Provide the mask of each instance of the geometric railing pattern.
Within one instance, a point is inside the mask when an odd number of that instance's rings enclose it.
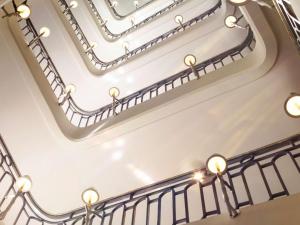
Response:
[[[286,0],[278,0],[274,1],[276,7],[284,23],[290,34],[291,38],[295,41],[298,48],[300,51],[300,18],[297,18],[296,14],[294,12],[291,4],[290,1]]]
[[[110,9],[114,16],[115,17],[118,19],[122,19],[127,17],[139,10],[143,8],[151,3],[155,1],[156,0],[148,0],[148,1],[143,3],[143,4],[138,6],[135,10],[130,11],[125,14],[121,15],[115,8],[116,7],[111,7],[113,6],[112,2],[114,1],[111,0],[105,0],[105,2]],[[181,1],[179,0],[174,0],[174,2]],[[133,0],[132,3],[133,5]]]
[[[94,51],[91,47],[91,43],[87,39],[73,14],[70,10],[65,9],[69,6],[65,0],[57,0],[60,7],[61,13],[63,13],[65,18],[69,23],[81,45],[89,60],[92,65],[98,70],[103,72],[108,70],[121,64],[127,61],[131,58],[140,54],[145,51],[179,33],[183,32],[189,28],[197,24],[203,20],[211,15],[215,14],[217,10],[222,6],[222,0],[218,0],[214,6],[208,10],[201,14],[182,24],[182,26],[178,26],[166,32],[136,48],[125,53],[121,56],[111,61],[107,62],[100,60]]]
[[[93,111],[85,111],[77,106],[72,97],[68,98],[62,106],[63,111],[70,122],[77,127],[86,127],[114,116],[113,113],[114,106],[116,112],[119,113],[139,104],[154,98],[177,87],[185,84],[191,81],[199,79],[203,76],[224,66],[240,59],[246,56],[254,49],[255,43],[253,32],[249,28],[247,38],[239,45],[205,61],[201,62],[194,67],[199,73],[199,77],[195,76],[195,75],[190,68],[184,70],[158,82],[151,85],[125,97],[120,99],[116,106],[109,104]],[[37,40],[30,48],[40,66],[52,89],[57,99],[62,95],[65,85],[51,58],[41,40]],[[25,41],[28,43],[35,38],[38,34],[31,21],[28,19],[26,20],[19,20],[19,25],[24,35]]]
[[[101,16],[97,8],[93,2],[93,0],[86,0],[87,3],[94,15],[97,20],[97,24],[100,30],[105,34],[105,38],[108,38],[108,40],[117,40],[122,37],[125,36],[131,32],[144,25],[152,21],[157,18],[157,17],[167,13],[168,12],[185,2],[187,0],[179,0],[175,1],[166,7],[160,10],[148,17],[130,27],[130,28],[119,33],[114,33],[110,31],[105,22],[106,22]],[[111,9],[114,10],[114,8]]]
[[[102,201],[93,206],[89,225],[123,225],[127,224],[136,225],[173,225],[184,224],[206,218],[210,216],[226,213],[223,203],[220,185],[216,177],[208,173],[204,167],[139,189]],[[223,177],[231,203],[236,209],[300,192],[300,136],[299,134],[266,146],[228,159],[228,168]],[[19,202],[14,203],[18,206],[10,211],[5,222],[9,225],[84,225],[85,211],[83,207],[61,215],[50,215],[41,209],[29,193],[19,196]],[[4,197],[16,193],[15,181],[21,174],[1,137],[0,138],[0,207],[4,210],[10,199]],[[200,182],[193,179],[193,174],[198,171],[203,171],[210,178],[205,182]]]

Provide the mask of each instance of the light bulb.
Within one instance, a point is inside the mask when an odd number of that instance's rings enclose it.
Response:
[[[31,187],[32,187],[32,183],[31,178],[27,175],[17,178],[16,183],[19,193],[20,192],[24,193],[30,191]]]

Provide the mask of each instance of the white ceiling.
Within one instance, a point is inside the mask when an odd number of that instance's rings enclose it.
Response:
[[[231,91],[204,101],[202,100],[216,91],[213,87],[198,92],[194,92],[179,100],[158,109],[151,113],[169,112],[169,116],[160,120],[149,123],[121,136],[114,135],[114,128],[81,142],[75,142],[68,139],[62,134],[38,89],[12,37],[4,20],[0,20],[0,62],[1,66],[0,81],[0,132],[4,138],[21,171],[25,174],[30,174],[34,182],[32,193],[40,205],[49,212],[57,213],[68,211],[81,205],[80,195],[82,190],[90,186],[96,187],[101,194],[101,198],[107,198],[186,171],[199,166],[212,153],[219,152],[229,157],[278,140],[299,132],[300,121],[287,117],[283,109],[283,103],[290,92],[295,91],[300,91],[299,85],[300,79],[298,72],[300,68],[297,52],[281,26],[276,25],[276,33],[280,42],[280,54],[277,62],[273,69],[266,75],[255,81]],[[71,43],[66,45],[74,59],[78,61],[78,54]],[[62,43],[70,42],[68,35],[61,30]],[[57,30],[61,26],[57,15],[53,14],[53,24],[57,24]],[[76,61],[81,69],[85,69],[84,63]],[[180,50],[177,57],[178,61],[185,51]],[[87,107],[92,107],[82,100],[81,104]],[[172,71],[180,70],[184,65],[180,65]],[[220,43],[220,41],[208,42],[210,45]],[[271,23],[279,23],[276,19],[272,18]],[[167,58],[161,57],[164,63],[168,62]],[[182,105],[187,106],[182,110],[177,110]],[[213,34],[219,34],[217,29]],[[63,200],[63,204],[57,204]]]

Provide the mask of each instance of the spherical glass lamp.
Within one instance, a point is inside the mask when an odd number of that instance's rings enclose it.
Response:
[[[16,184],[16,185],[18,189],[18,191],[24,193],[30,191],[31,187],[32,187],[32,183],[31,178],[27,175],[23,176],[22,176],[18,178],[17,177]]]
[[[120,91],[117,87],[113,87],[109,89],[109,94],[112,98],[113,97],[117,98],[120,94]]]
[[[225,22],[226,27],[231,28],[232,28],[236,27],[237,19],[235,16],[231,15],[227,16],[224,20],[224,24]]]
[[[222,174],[226,171],[227,167],[227,161],[225,157],[221,155],[217,154],[213,154],[207,161],[207,164],[206,164],[208,171],[209,171],[214,174]]]
[[[246,4],[252,0],[229,0],[229,4],[230,3],[233,5],[238,6],[242,6]]]
[[[291,117],[296,118],[300,118],[300,94],[292,93],[291,94],[287,99],[284,106],[286,113]]]
[[[191,54],[189,54],[184,57],[184,61],[185,65],[186,65],[190,67],[195,65],[197,61],[195,56]]]
[[[18,6],[17,9],[17,13],[22,19],[26,19],[29,18],[29,17],[31,13],[31,11],[28,5],[24,4],[22,4]]]
[[[174,19],[176,23],[181,24],[182,24],[183,20],[183,16],[180,15],[176,15]]]
[[[78,6],[78,2],[76,1],[71,1],[69,5],[70,5],[71,8],[77,8]]]
[[[73,84],[69,84],[65,86],[65,92],[68,93],[74,93],[76,90],[76,86]]]
[[[95,188],[89,188],[85,190],[82,193],[82,200],[85,204],[89,206],[96,203],[99,199],[99,194]]]
[[[42,37],[48,37],[50,34],[50,29],[47,27],[43,27],[40,29],[40,33]]]

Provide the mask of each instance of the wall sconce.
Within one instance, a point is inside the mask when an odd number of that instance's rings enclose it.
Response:
[[[18,6],[17,6],[15,2],[13,0],[13,4],[15,11],[16,12],[11,13],[7,13],[6,9],[5,11],[3,6],[3,8],[2,8],[6,14],[1,18],[9,17],[14,15],[18,16],[23,19],[25,19],[29,18],[30,14],[31,14],[31,10],[29,6],[27,5],[27,1],[23,1],[25,2],[23,3]]]
[[[32,186],[32,182],[29,176],[27,175],[17,178],[16,183],[17,188],[18,188],[17,192],[13,197],[11,201],[8,205],[4,211],[0,212],[0,220],[3,220],[6,216],[6,215],[13,205],[17,199],[18,197],[27,192],[29,192]]]
[[[115,0],[111,2],[111,6],[109,7],[113,8],[117,6],[118,4],[119,3]]]
[[[49,37],[50,33],[50,29],[46,27],[42,27],[39,32],[39,35],[29,42],[28,46],[30,46],[38,40],[40,40],[42,36],[43,37]]]
[[[117,115],[116,111],[116,107],[118,103],[120,103],[118,99],[116,98],[120,95],[120,91],[117,87],[113,87],[109,89],[109,94],[113,99],[112,105],[113,111],[113,115],[115,116]]]
[[[78,2],[76,1],[71,1],[68,7],[64,9],[66,10],[63,11],[64,14],[65,12],[78,7]]]
[[[70,85],[66,85],[63,91],[62,95],[59,96],[58,100],[58,104],[59,106],[63,105],[66,101],[70,97],[73,92],[74,94],[76,90],[76,86],[72,84],[68,84]]]
[[[262,0],[228,0],[229,2],[230,3],[235,6],[243,6],[252,1],[252,2],[256,2],[258,5],[270,8],[271,8],[273,7],[264,1]]]
[[[285,111],[287,114],[289,116],[293,118],[300,118],[300,94],[295,93],[291,93],[290,95],[285,102],[284,107]]]
[[[183,25],[183,16],[179,15],[176,15],[174,18],[175,22],[180,25],[183,29],[185,29]]]
[[[208,158],[206,165],[208,171],[216,175],[219,181],[220,182],[224,200],[226,204],[229,215],[233,218],[239,215],[239,213],[231,204],[229,200],[228,194],[226,190],[225,183],[223,179],[223,175],[226,171],[228,166],[226,158],[221,155],[217,154],[215,154]]]
[[[125,54],[128,54],[129,52],[129,43],[127,42],[123,42],[122,45],[123,49],[124,47]]]
[[[85,190],[82,192],[81,198],[82,196],[82,201],[84,202],[86,211],[85,223],[83,224],[88,225],[89,225],[90,216],[91,212],[91,209],[92,205],[96,203],[99,199],[99,194],[96,189],[92,188],[89,188]]]
[[[198,80],[200,77],[199,73],[196,69],[195,66],[197,62],[196,57],[194,55],[190,54],[186,55],[184,58],[184,62],[186,66],[190,67],[192,71],[197,78]]]
[[[133,2],[136,9],[137,9],[139,5],[139,1],[138,0],[134,0]]]
[[[247,29],[247,27],[243,27],[237,24],[238,20],[236,16],[232,15],[227,16],[224,20],[224,23],[226,27],[230,28],[234,28]]]
[[[89,52],[98,46],[99,45],[95,42],[91,42],[90,46],[85,50],[85,53],[88,53]]]

